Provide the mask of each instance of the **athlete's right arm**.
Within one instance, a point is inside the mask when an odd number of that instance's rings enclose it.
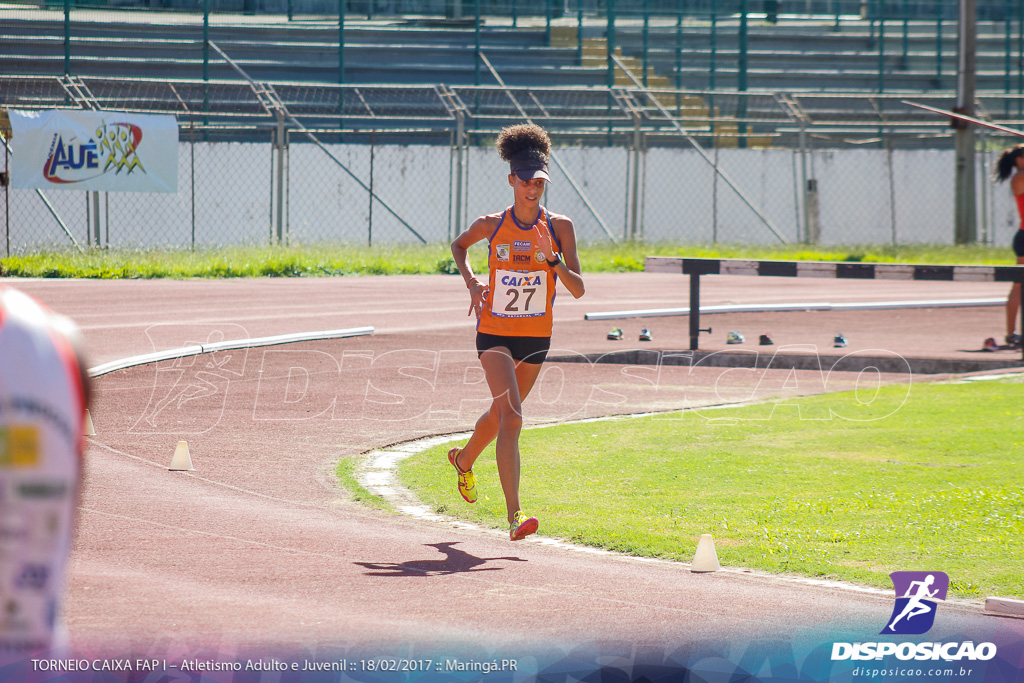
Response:
[[[471,296],[471,305],[469,313],[475,312],[479,318],[486,300],[487,284],[474,274],[470,265],[468,251],[469,247],[478,242],[489,239],[497,228],[500,220],[500,213],[480,217],[473,222],[471,226],[454,240],[451,246],[454,262],[464,279]]]

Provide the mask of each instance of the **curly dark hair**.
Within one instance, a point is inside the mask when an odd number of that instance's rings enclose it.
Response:
[[[1016,168],[1016,163],[1018,158],[1024,155],[1024,144],[1019,144],[1003,151],[996,162],[993,169],[992,176],[994,181],[998,182],[1002,182],[1011,176]]]
[[[551,149],[551,144],[549,136],[545,129],[535,124],[522,123],[503,128],[497,138],[496,146],[500,156],[504,161],[509,162],[515,157],[522,153],[530,153],[540,155],[547,164]]]

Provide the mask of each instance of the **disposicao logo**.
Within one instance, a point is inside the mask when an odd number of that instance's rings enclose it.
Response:
[[[940,571],[928,572],[901,571],[890,573],[893,582],[896,596],[895,606],[887,624],[880,634],[917,635],[927,633],[933,626],[937,608],[936,601],[945,601],[949,584],[949,576]]]
[[[123,172],[130,174],[137,169],[146,172],[136,152],[143,138],[141,127],[127,123],[109,123],[104,122],[86,142],[75,136],[66,141],[61,133],[56,134],[51,145],[50,154],[44,165],[43,175],[50,182],[66,184],[81,182],[95,178],[113,170],[115,174]]]
[[[938,602],[946,599],[949,583],[948,575],[940,571],[922,572],[903,571],[890,573],[896,596],[894,608],[880,635],[919,635],[928,632],[934,624]],[[986,661],[996,657],[997,649],[993,643],[957,642],[877,642],[833,643],[831,660],[880,660],[893,655],[899,660],[936,661]]]

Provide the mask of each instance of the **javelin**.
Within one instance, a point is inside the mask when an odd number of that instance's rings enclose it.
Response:
[[[936,108],[904,100],[901,103],[947,116],[952,118],[992,129],[1020,137],[1024,137],[1024,131],[1003,126],[951,111]]]

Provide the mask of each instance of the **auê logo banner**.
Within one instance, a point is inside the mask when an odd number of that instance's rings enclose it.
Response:
[[[121,112],[65,110],[31,111],[11,110],[10,117],[13,130],[11,184],[15,189],[68,189],[98,191],[177,192],[178,127],[174,116],[132,114]]]

